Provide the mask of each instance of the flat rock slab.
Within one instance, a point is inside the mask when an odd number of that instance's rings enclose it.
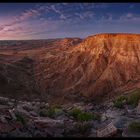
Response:
[[[103,127],[97,130],[97,137],[108,137],[113,135],[117,133],[117,129],[113,124],[112,122]]]
[[[48,118],[39,118],[35,120],[34,119],[35,124],[41,127],[41,128],[50,127],[48,126],[52,127],[58,125],[62,125],[65,123],[61,120],[55,120]]]

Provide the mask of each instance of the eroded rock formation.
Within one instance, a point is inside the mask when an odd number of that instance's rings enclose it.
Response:
[[[26,73],[28,69],[32,69],[31,76],[24,80],[26,81],[34,81],[32,85],[27,84],[25,89],[33,86],[34,85],[33,89],[39,91],[38,95],[44,98],[50,96],[58,98],[73,99],[77,97],[78,99],[81,95],[92,99],[99,98],[103,98],[107,96],[113,96],[119,94],[123,92],[140,86],[139,82],[140,80],[140,45],[140,34],[97,34],[99,35],[90,36],[83,40],[77,39],[70,39],[58,40],[52,44],[56,47],[48,48],[47,44],[40,48],[40,47],[34,49],[24,50],[18,51],[16,54],[14,53],[7,57],[11,57],[10,65],[15,65],[15,60],[19,61],[25,57],[30,57],[33,61],[31,68],[26,68]],[[1,71],[1,76],[0,80],[5,78]],[[14,56],[17,59],[11,60]],[[32,76],[34,80],[30,80]],[[29,94],[26,90],[25,94]],[[3,52],[2,50],[3,54],[8,55]],[[5,85],[7,81],[7,77],[5,83]],[[5,61],[1,60],[3,63]],[[12,78],[13,80],[16,76]],[[3,70],[2,63],[1,65]],[[20,92],[17,94],[21,94]],[[19,76],[19,74],[16,75]],[[20,83],[20,81],[17,82]]]

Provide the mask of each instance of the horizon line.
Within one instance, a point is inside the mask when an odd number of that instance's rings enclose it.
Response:
[[[121,32],[116,32],[110,33],[106,33],[102,32],[104,33],[98,33],[89,35],[85,37],[62,37],[58,38],[60,37],[52,38],[45,38],[31,39],[0,39],[0,41],[31,41],[35,40],[33,41],[42,40],[52,40],[55,39],[53,40],[58,39],[72,39],[76,38],[81,39],[85,39],[89,37],[98,35],[109,34],[127,34],[140,35],[140,33],[135,33]]]

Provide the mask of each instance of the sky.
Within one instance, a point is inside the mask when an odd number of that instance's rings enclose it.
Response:
[[[0,40],[15,40],[38,39],[62,38],[69,37],[75,37],[84,38],[88,36],[100,33],[140,33],[140,3],[0,3]]]

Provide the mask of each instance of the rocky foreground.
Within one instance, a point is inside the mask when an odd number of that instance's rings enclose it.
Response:
[[[45,102],[35,101],[31,102],[23,101],[18,101],[14,99],[5,98],[0,96],[0,137],[140,137],[140,132],[132,132],[128,130],[128,125],[132,122],[140,122],[140,102],[137,107],[132,107],[131,105],[127,105],[123,108],[114,107],[112,100],[101,105],[95,105],[91,103],[83,103],[81,102],[73,104],[56,105],[52,105]]]

